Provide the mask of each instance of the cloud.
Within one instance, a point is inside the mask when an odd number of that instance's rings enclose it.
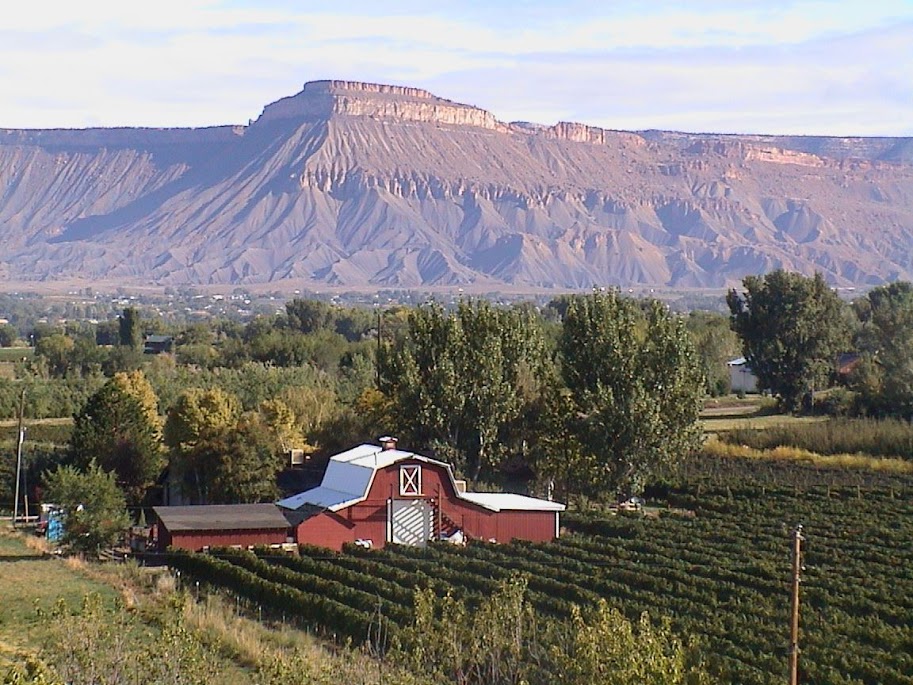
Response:
[[[780,0],[733,3],[714,0],[607,3],[596,10],[592,2],[470,1],[457,7],[414,2],[341,2],[316,11],[311,4],[279,0],[221,2],[217,0],[160,0],[139,13],[131,3],[97,0],[78,3],[38,0],[5,17],[0,37],[0,63],[19,67],[0,71],[6,107],[0,113],[0,127],[34,127],[102,125],[195,126],[247,122],[272,101],[297,92],[307,79],[342,78],[422,86],[441,96],[485,107],[501,118],[553,122],[560,118],[613,127],[824,133],[909,133],[910,74],[913,70],[913,7],[901,0],[865,4]]]

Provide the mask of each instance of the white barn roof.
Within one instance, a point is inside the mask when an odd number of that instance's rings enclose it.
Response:
[[[489,493],[467,492],[460,496],[466,500],[494,511],[512,510],[533,511],[564,511],[566,507],[561,503],[510,493]]]
[[[501,493],[459,493],[449,464],[413,453],[397,449],[388,449],[372,444],[363,444],[331,457],[320,486],[278,501],[278,506],[295,511],[305,505],[317,506],[335,512],[367,499],[376,471],[406,460],[416,460],[440,466],[446,469],[457,497],[492,511],[513,510],[542,511],[564,511],[565,505],[554,502],[515,494]]]

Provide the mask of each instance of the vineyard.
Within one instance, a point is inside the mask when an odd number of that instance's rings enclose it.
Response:
[[[423,549],[397,546],[378,551],[353,547],[340,555],[320,548],[302,548],[300,559],[267,551],[172,556],[172,566],[199,582],[228,590],[273,616],[294,617],[303,624],[355,642],[389,640],[411,622],[413,589],[429,587],[441,596],[449,591],[469,604],[481,602],[495,591],[498,581],[518,572],[527,576],[529,601],[542,616],[568,618],[572,605],[589,606],[602,596],[632,619],[647,611],[652,618],[669,617],[678,634],[698,638],[709,672],[720,682],[750,684],[783,683],[786,679],[789,607],[790,533],[801,522],[806,538],[802,589],[800,681],[811,683],[913,684],[913,478],[866,471],[822,470],[790,463],[723,459],[704,460],[684,476],[685,485],[651,493],[669,507],[654,517],[584,513],[566,514],[562,539],[553,543],[433,545]]]

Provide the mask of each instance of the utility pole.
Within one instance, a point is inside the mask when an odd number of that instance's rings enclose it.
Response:
[[[382,340],[382,314],[380,306],[378,304],[377,311],[377,347],[375,363],[376,371],[376,385],[378,390],[380,390],[381,380],[380,362],[381,358]]]
[[[799,649],[798,642],[799,620],[799,595],[801,564],[801,543],[805,539],[802,533],[802,524],[795,528],[793,535],[792,591],[791,614],[791,631],[789,653],[790,667],[789,685],[798,685],[798,663]]]
[[[13,525],[15,528],[18,517],[20,485],[22,480],[22,454],[25,430],[23,425],[25,392],[24,387],[21,394],[20,402],[18,428],[17,464],[14,503]],[[23,492],[24,495],[27,499],[27,493]]]

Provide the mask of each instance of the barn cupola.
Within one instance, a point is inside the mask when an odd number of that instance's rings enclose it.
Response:
[[[397,449],[396,447],[398,440],[396,437],[387,436],[383,436],[378,438],[381,447],[384,451]]]

